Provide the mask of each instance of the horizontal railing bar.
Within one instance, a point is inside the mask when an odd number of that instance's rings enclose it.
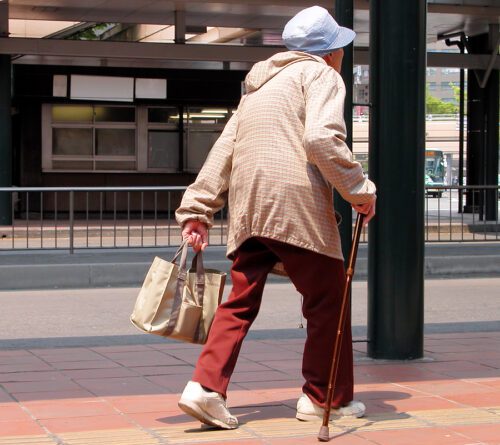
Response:
[[[14,187],[0,187],[0,192],[48,192],[52,191],[57,192],[69,192],[73,191],[78,192],[89,192],[94,191],[99,192],[108,191],[112,192],[127,191],[182,191],[186,190],[188,186],[146,186],[136,187],[132,186],[120,187],[18,187],[12,186]],[[434,186],[429,185],[425,186],[425,190],[491,190],[500,189],[500,185],[469,185],[465,186],[451,185],[436,185]]]
[[[73,191],[78,192],[89,192],[94,191],[98,192],[107,191],[169,191],[182,191],[186,190],[187,186],[142,186],[140,187],[0,187],[0,192],[48,192],[52,191],[57,192],[69,192]]]
[[[426,188],[424,189],[438,190],[478,190],[476,189],[485,190],[489,190],[494,189],[492,190],[500,189],[500,185],[472,185],[468,186],[448,185],[428,185],[424,187]]]

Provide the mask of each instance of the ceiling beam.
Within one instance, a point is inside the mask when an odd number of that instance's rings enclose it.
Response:
[[[0,36],[3,37],[7,37],[9,34],[9,3],[5,1],[0,1]]]
[[[92,41],[60,40],[25,38],[7,38],[0,38],[0,54],[77,57],[86,57],[106,59],[170,60],[224,62],[256,62],[265,59],[278,52],[286,50],[282,47],[257,47],[226,45],[202,44],[180,44]],[[428,52],[427,57],[427,66],[434,67],[449,67],[479,69],[486,69],[491,61],[491,55],[477,55],[453,53],[444,53]],[[368,48],[359,48],[354,49],[354,64],[368,64],[369,56]],[[493,63],[493,69],[500,69],[500,55]]]
[[[427,54],[427,66],[432,67],[473,69],[486,70],[491,60],[491,55],[485,54],[484,55],[474,54],[446,53],[429,52]],[[500,70],[500,56],[497,56],[493,64],[493,69]]]
[[[116,58],[156,59],[160,60],[215,61],[255,62],[266,59],[276,52],[283,51],[283,47],[247,47],[231,45],[196,44],[139,43],[135,42],[80,41],[74,40],[60,40],[21,38],[0,38],[0,54],[81,57]]]

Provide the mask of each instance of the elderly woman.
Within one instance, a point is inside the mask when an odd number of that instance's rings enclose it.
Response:
[[[183,235],[196,250],[207,246],[208,230],[213,222],[213,216],[228,200],[230,217],[227,255],[233,261],[231,272],[233,288],[227,301],[219,306],[207,341],[198,360],[192,381],[188,382],[179,402],[181,409],[206,424],[227,429],[237,428],[238,421],[226,408],[226,392],[244,338],[258,313],[267,275],[274,269],[284,270],[303,297],[303,312],[307,322],[307,337],[304,350],[302,370],[305,381],[297,407],[297,419],[312,420],[322,416],[345,276],[340,241],[333,204],[332,186],[358,211],[366,214],[366,223],[375,213],[375,186],[364,174],[359,163],[353,162],[351,153],[345,143],[345,125],[343,114],[345,88],[340,73],[344,47],[356,37],[354,31],[339,26],[325,8],[315,6],[301,11],[286,24],[282,39],[290,51],[279,53],[255,65],[245,79],[246,93],[209,155],[195,182],[188,188],[176,213]],[[353,400],[353,363],[350,325],[346,324],[336,386],[332,404],[335,414],[362,417],[365,411],[364,404]]]

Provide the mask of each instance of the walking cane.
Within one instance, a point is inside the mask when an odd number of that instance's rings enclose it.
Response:
[[[364,219],[364,215],[358,212],[354,233],[346,274],[346,279],[342,299],[340,316],[331,365],[328,388],[322,426],[318,434],[318,440],[322,442],[329,442],[329,420],[332,400],[334,392],[337,374],[341,345],[341,340],[346,318],[350,289],[356,260],[358,247]]]

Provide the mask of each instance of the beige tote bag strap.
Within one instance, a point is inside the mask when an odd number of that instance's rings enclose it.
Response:
[[[175,254],[172,260],[172,263],[176,264],[176,261],[180,254],[184,252],[184,246],[186,246],[188,245],[188,241],[187,240],[183,240],[180,245]],[[187,257],[187,249],[185,249],[186,255],[186,259]],[[181,260],[182,262],[182,259]]]
[[[186,265],[188,249],[188,245],[187,241],[183,241],[176,254],[173,260],[174,264],[180,252],[181,255],[179,267],[179,271],[177,279],[177,284],[173,301],[171,314],[165,331],[165,335],[170,335],[173,331],[177,322],[181,308],[182,302],[183,291],[187,277]]]
[[[196,271],[196,293],[197,301],[200,306],[203,306],[203,300],[205,289],[205,271],[203,263],[202,251],[197,252],[193,259],[191,268]]]
[[[205,288],[205,271],[203,263],[202,254],[201,250],[197,252],[192,261],[192,267],[196,272],[196,297],[198,305],[203,308],[203,304]],[[200,331],[201,323],[199,323],[194,337],[195,342],[198,342],[200,335]]]

